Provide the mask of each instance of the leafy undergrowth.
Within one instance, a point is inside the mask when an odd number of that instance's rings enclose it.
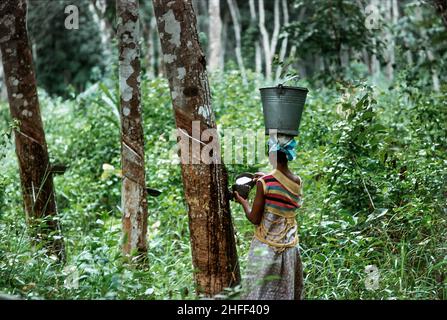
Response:
[[[305,271],[306,299],[447,299],[447,267],[446,156],[447,146],[445,126],[447,115],[446,95],[408,87],[401,78],[400,85],[388,90],[371,87],[365,83],[344,84],[338,89],[311,88],[298,140],[298,159],[291,164],[293,170],[304,179],[304,204],[298,215],[301,251]],[[0,291],[27,298],[70,299],[195,299],[186,208],[183,198],[179,165],[171,164],[169,155],[175,152],[175,138],[171,134],[174,124],[168,86],[163,79],[145,79],[142,86],[148,186],[162,190],[162,196],[149,199],[149,264],[145,267],[135,268],[122,260],[120,249],[120,160],[119,119],[117,115],[117,91],[113,81],[93,87],[73,100],[52,99],[41,92],[40,97],[51,160],[69,165],[66,173],[55,178],[59,213],[67,250],[67,263],[62,266],[44,254],[44,249],[30,245],[22,207],[17,165],[9,129],[5,128],[0,145],[1,168],[0,175]],[[248,85],[242,85],[238,72],[228,72],[211,77],[214,108],[219,128],[263,129],[262,111],[257,88],[263,83],[252,74]],[[239,206],[231,203],[242,273],[253,230]],[[231,178],[240,171],[269,170],[265,159],[257,165],[227,165]],[[0,120],[4,128],[9,126],[7,105],[0,105]],[[371,280],[370,270],[375,270],[378,281]]]

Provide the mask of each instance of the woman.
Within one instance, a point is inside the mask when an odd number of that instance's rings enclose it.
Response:
[[[244,280],[244,293],[242,298],[256,300],[275,299],[302,299],[303,293],[303,285],[302,266],[298,246],[297,226],[295,218],[295,210],[300,207],[302,192],[302,180],[288,169],[288,161],[293,160],[295,156],[294,148],[296,143],[292,136],[279,136],[269,139],[269,160],[274,169],[269,175],[257,174],[257,189],[255,198],[251,210],[248,202],[236,192],[236,199],[243,207],[247,218],[256,226],[248,257],[247,274]]]

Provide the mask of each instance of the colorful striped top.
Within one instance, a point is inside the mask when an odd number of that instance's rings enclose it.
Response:
[[[263,185],[265,200],[265,210],[284,216],[294,214],[294,211],[301,206],[301,183],[299,184],[293,181],[278,170],[275,170],[271,173],[259,179]]]
[[[278,170],[274,170],[271,174],[265,176],[259,179],[263,186],[265,202],[264,211],[260,224],[255,229],[254,235],[256,239],[270,246],[277,252],[281,252],[289,248],[295,247],[298,242],[297,225],[295,217],[295,210],[301,206],[302,188],[302,180],[298,183],[290,179]]]

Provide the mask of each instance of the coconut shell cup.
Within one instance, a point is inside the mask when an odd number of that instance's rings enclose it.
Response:
[[[242,198],[247,199],[251,190],[255,184],[254,177],[254,175],[246,172],[247,173],[243,173],[239,174],[236,178],[236,181],[241,178],[245,178],[244,177],[249,179],[249,181],[243,184],[238,184],[236,183],[232,185],[232,190],[233,200],[234,198],[234,193],[237,192]]]
[[[233,193],[238,192],[238,193],[242,198],[247,199],[249,195],[251,188],[250,186],[246,185],[240,185],[234,184],[232,187],[232,189]]]

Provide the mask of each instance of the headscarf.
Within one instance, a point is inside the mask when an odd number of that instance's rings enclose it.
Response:
[[[295,149],[297,143],[296,142],[292,136],[291,136],[279,134],[277,135],[270,135],[270,138],[268,142],[269,148],[269,153],[271,152],[275,152],[280,151],[286,154],[288,162],[289,161],[293,160],[296,158],[296,154]]]

